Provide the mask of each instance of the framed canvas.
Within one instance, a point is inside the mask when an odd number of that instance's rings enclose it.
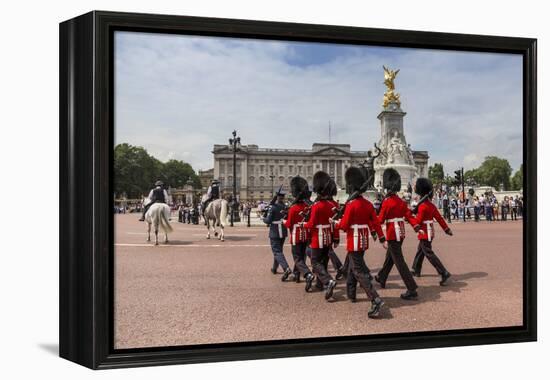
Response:
[[[60,23],[60,356],[93,369],[519,342],[536,341],[536,197],[536,39],[209,18],[95,11]]]

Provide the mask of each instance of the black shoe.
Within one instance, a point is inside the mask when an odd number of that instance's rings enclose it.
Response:
[[[421,273],[416,271],[413,269],[411,269],[411,274],[415,277],[421,277]]]
[[[371,281],[373,281],[373,277],[370,272],[367,274],[369,281],[373,282]]]
[[[376,282],[378,282],[380,284],[381,288],[385,288],[386,286],[386,281],[382,282],[379,276],[377,274],[374,278]]]
[[[294,273],[293,275],[293,279],[295,283],[300,283],[300,273]]]
[[[356,303],[357,301],[357,300],[354,296],[353,298],[349,298],[350,302],[352,303]]]
[[[325,299],[327,300],[331,298],[333,294],[334,289],[336,286],[337,285],[335,280],[330,280],[327,286],[327,288],[325,294]]]
[[[406,292],[400,295],[401,298],[405,300],[412,300],[416,299],[418,295],[417,291],[413,291],[407,290]]]
[[[344,276],[344,274],[343,267],[340,267],[337,271],[336,278],[335,276],[336,280],[341,280]]]
[[[305,278],[306,279],[306,283],[305,290],[306,292],[310,292],[314,278],[315,278],[313,274],[312,273],[308,273]]]
[[[277,274],[277,269],[273,268],[270,269],[270,270],[273,275]]]
[[[143,216],[137,221],[141,221],[141,222],[145,221],[145,218]]]
[[[447,271],[442,274],[442,278],[440,282],[440,286],[445,286],[446,282],[451,276],[451,274]]]
[[[384,304],[384,303],[380,298],[376,298],[376,299],[372,301],[370,310],[368,312],[368,317],[371,318],[375,318],[379,316],[381,311],[381,309]]]
[[[290,268],[287,268],[284,272],[281,278],[282,283],[283,282],[286,281],[292,272]]]

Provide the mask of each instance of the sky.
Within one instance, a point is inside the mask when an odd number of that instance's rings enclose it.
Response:
[[[401,70],[394,82],[405,112],[404,133],[413,150],[428,150],[430,165],[441,161],[447,174],[463,166],[466,170],[480,166],[485,156],[494,155],[508,159],[515,172],[522,162],[522,55],[312,43],[126,32],[115,32],[115,144],[124,142],[146,148],[150,154],[161,160],[176,159],[188,162],[197,170],[213,168],[213,144],[226,144],[233,130],[237,130],[243,144],[256,144],[260,147],[310,149],[313,142],[328,142],[330,122],[332,143],[351,144],[352,150],[369,150],[380,137],[379,115],[385,89],[382,66]]]

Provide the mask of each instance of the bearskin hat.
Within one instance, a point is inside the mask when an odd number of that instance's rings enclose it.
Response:
[[[433,186],[431,181],[427,178],[421,177],[416,180],[415,188],[415,192],[419,195],[424,196],[428,194],[433,190]]]
[[[392,168],[387,168],[383,173],[383,188],[389,191],[396,192],[400,191],[401,187],[401,179],[400,175],[396,170]]]
[[[346,170],[345,175],[345,179],[348,190],[350,193],[359,190],[365,181],[365,177],[363,173],[359,168],[355,167],[351,167]]]
[[[303,178],[299,176],[296,176],[291,179],[290,183],[291,193],[293,197],[298,198],[299,196],[306,197],[307,195],[308,185],[307,181]]]
[[[319,195],[321,195],[325,196],[330,195],[329,183],[331,180],[329,174],[323,171],[319,171],[314,174],[313,181],[313,191]]]
[[[329,187],[328,188],[327,192],[329,196],[336,196],[338,191],[338,189],[335,181],[331,178],[327,187]]]

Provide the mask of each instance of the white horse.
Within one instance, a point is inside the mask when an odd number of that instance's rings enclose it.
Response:
[[[145,220],[148,225],[148,234],[147,241],[150,242],[151,240],[150,235],[151,229],[151,225],[154,225],[155,239],[155,245],[159,245],[158,240],[159,225],[164,232],[165,236],[165,244],[168,243],[168,233],[174,231],[169,222],[170,214],[170,210],[169,206],[163,203],[154,203],[148,210],[145,215]]]
[[[208,204],[206,208],[203,213],[203,216],[206,222],[207,228],[207,239],[210,239],[210,225],[211,221],[214,232],[214,236],[218,236],[218,233],[215,226],[220,226],[219,240],[224,241],[224,228],[227,223],[228,207],[229,209],[227,200],[223,199],[216,199]]]

